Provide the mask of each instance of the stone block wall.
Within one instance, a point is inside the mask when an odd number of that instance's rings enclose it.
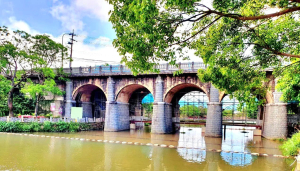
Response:
[[[130,123],[129,108],[129,104],[127,103],[119,103],[118,101],[117,106],[118,110],[117,113],[118,111],[117,117],[118,115],[118,130],[126,130],[130,129]]]
[[[165,102],[158,102],[153,104],[153,112],[152,121],[151,132],[154,133],[170,133],[173,131],[172,122],[172,109],[170,104],[166,104]]]
[[[127,103],[108,102],[107,102],[106,106],[108,107],[106,111],[105,124],[105,131],[119,131],[126,130],[130,129],[130,125],[129,108],[129,104]]]
[[[169,133],[173,132],[173,128],[172,115],[172,104],[170,103],[165,103],[165,107],[164,111],[165,110],[166,126],[166,132]]]
[[[65,111],[65,117],[66,117],[70,118],[71,116],[72,99],[73,86],[73,82],[69,81],[67,82],[66,83],[66,96]]]
[[[93,116],[92,107],[92,103],[90,102],[82,102],[82,104],[83,116],[81,117],[86,118],[87,117],[88,118],[92,118]]]
[[[222,135],[222,103],[216,102],[211,102],[209,103],[208,104],[207,116],[206,125],[206,129],[205,136],[212,137],[221,137]]]
[[[271,139],[286,138],[287,134],[287,112],[286,103],[277,103],[273,104],[268,104],[266,105],[265,118],[264,117],[265,120],[263,124],[264,125],[263,130],[263,136],[266,138]]]
[[[119,131],[118,128],[118,113],[117,115],[118,110],[118,106],[116,102],[108,102],[107,100],[106,104],[106,108],[105,121],[105,126],[104,131]]]
[[[206,127],[205,136],[212,137],[222,137],[222,103],[219,102],[219,90],[217,89],[212,85],[211,84],[210,91],[210,101],[208,104],[207,116],[206,123]]]

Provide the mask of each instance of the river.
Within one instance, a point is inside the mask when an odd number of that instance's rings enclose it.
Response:
[[[149,129],[143,130],[135,130],[120,132],[91,131],[75,133],[42,133],[14,134],[0,133],[0,170],[108,170],[123,170],[121,171],[150,170],[158,171],[165,170],[203,170],[214,171],[218,170],[227,171],[241,171],[245,170],[264,171],[288,171],[293,169],[294,165],[290,166],[294,160],[293,158],[274,157],[274,155],[281,155],[279,148],[280,142],[271,140],[267,140],[258,136],[253,136],[253,129],[242,130],[241,127],[227,127],[224,138],[213,138],[205,137],[201,127],[191,126],[182,126],[179,133],[173,134],[153,134],[149,133]]]

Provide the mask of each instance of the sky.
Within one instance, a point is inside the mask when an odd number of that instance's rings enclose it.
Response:
[[[65,33],[70,33],[74,30],[76,35],[75,40],[78,41],[74,43],[73,49],[73,67],[84,66],[93,66],[106,63],[111,64],[118,64],[121,59],[116,49],[112,45],[112,40],[116,38],[116,35],[111,23],[108,21],[109,17],[108,13],[113,7],[104,0],[0,0],[0,26],[6,26],[12,30],[23,30],[33,35],[40,34],[49,34],[56,42],[62,42],[62,35]],[[189,54],[192,61],[202,61],[197,57],[193,56],[192,50]],[[67,45],[70,37],[68,34],[64,36],[64,45]],[[68,63],[63,66],[67,67]]]

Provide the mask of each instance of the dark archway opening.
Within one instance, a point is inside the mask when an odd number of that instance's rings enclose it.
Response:
[[[87,85],[80,87],[77,91],[75,95],[76,107],[82,107],[83,109],[83,116],[81,117],[95,118],[93,117],[98,118],[102,117],[103,118],[105,117],[106,103],[107,100],[105,95],[103,91],[101,89],[94,85]]]

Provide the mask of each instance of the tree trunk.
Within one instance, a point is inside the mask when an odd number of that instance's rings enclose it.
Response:
[[[9,111],[9,117],[13,117],[14,116],[13,111],[13,89],[9,91],[8,96],[8,102],[7,100]]]
[[[35,116],[39,115],[38,114],[39,100],[39,95],[37,95],[37,96],[36,100],[37,98],[35,109]]]

